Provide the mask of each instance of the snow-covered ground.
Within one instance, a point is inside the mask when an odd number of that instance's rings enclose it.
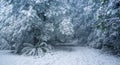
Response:
[[[100,52],[101,51],[97,50],[91,48],[81,47],[75,47],[75,48],[68,50],[61,50],[54,52],[46,54],[44,57],[39,57],[41,58],[35,57],[26,56],[20,55],[22,56],[18,55],[14,55],[9,53],[9,51],[0,51],[0,65],[120,65],[120,58],[112,56],[105,54],[100,53]]]

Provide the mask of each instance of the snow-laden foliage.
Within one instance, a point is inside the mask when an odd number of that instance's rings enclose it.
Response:
[[[62,34],[69,35],[73,35],[74,31],[73,27],[74,27],[72,23],[71,24],[70,19],[64,19],[59,25],[60,32],[62,32]]]
[[[0,49],[4,50],[5,49],[10,49],[11,48],[7,41],[5,39],[1,38],[0,39]]]
[[[25,50],[24,53],[29,52],[33,55],[39,55],[38,53],[40,50],[36,52],[34,45],[35,43],[35,46],[38,42],[40,43],[44,42],[48,45],[53,45],[53,46],[61,44],[69,43],[75,40],[79,40],[74,44],[78,43],[80,45],[86,45],[97,48],[102,49],[109,49],[115,51],[115,53],[119,54],[120,46],[120,40],[119,42],[120,32],[119,30],[120,26],[120,0],[0,0],[0,39],[1,37],[0,44],[0,48],[4,48],[6,46],[7,49],[10,49],[15,50],[15,53],[23,53],[23,49]],[[25,46],[24,46],[24,43],[27,43],[31,45]],[[41,47],[38,43],[39,49],[41,49]],[[27,50],[26,47],[28,48],[29,47],[31,49]]]
[[[45,43],[46,42],[42,42],[40,43],[33,44],[29,43],[24,43],[24,47],[25,46],[22,50],[22,54],[29,55],[30,55],[37,56],[35,55],[39,56],[43,56],[45,52],[46,52],[52,48]]]
[[[90,37],[93,36],[95,36],[91,38],[93,38],[93,42],[89,44],[91,45],[91,46],[105,50],[103,49],[107,49],[107,51],[110,50],[111,52],[111,49],[113,54],[118,54],[119,56],[120,52],[120,43],[119,38],[120,40],[120,34],[119,36],[120,32],[119,30],[120,28],[120,15],[119,17],[120,11],[119,12],[120,6],[120,1],[118,0],[113,0],[115,1],[111,0],[105,0],[104,5],[102,1],[102,4],[99,8],[96,13],[97,13],[97,18],[98,16],[97,21],[98,22],[95,26],[95,29],[93,33],[92,33]]]
[[[0,5],[2,5],[0,9],[0,24],[0,36],[5,40],[3,41],[7,42],[2,44],[6,45],[6,43],[10,46],[10,49],[14,50],[14,53],[18,53],[20,54],[22,53],[34,55],[39,55],[40,51],[44,51],[43,50],[42,45],[38,45],[37,43],[39,42],[40,43],[44,42],[49,45],[51,44],[55,44],[54,45],[60,41],[62,40],[60,39],[62,38],[57,35],[64,37],[61,39],[69,40],[69,38],[74,37],[73,36],[73,26],[71,22],[72,21],[67,21],[70,22],[66,24],[67,26],[66,30],[65,27],[65,25],[60,25],[60,23],[64,20],[66,16],[69,17],[69,16],[65,14],[67,14],[69,11],[69,4],[67,4],[61,1],[53,0],[36,0],[38,1],[31,0],[25,1],[27,0],[10,0],[6,1],[2,0],[3,1],[0,1],[1,4]],[[32,46],[24,46],[24,43],[28,43]],[[39,47],[37,51],[36,49],[36,43]],[[62,32],[59,31],[61,31],[61,27],[63,27],[64,31],[63,29]],[[32,48],[27,50],[26,47],[29,48],[27,47]],[[70,37],[68,38],[67,38],[68,35]],[[65,39],[64,36],[65,36],[66,36]],[[2,4],[5,3],[4,5]],[[62,33],[64,32],[65,34]],[[31,53],[26,53],[29,52]],[[58,29],[60,28],[60,30]],[[56,39],[57,37],[57,41]],[[35,48],[34,46],[35,44]],[[34,52],[33,50],[34,48]],[[40,50],[41,48],[42,50]],[[59,34],[56,34],[57,33]]]

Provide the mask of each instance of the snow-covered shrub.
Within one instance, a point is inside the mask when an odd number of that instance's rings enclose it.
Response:
[[[12,4],[9,4],[9,2],[6,2],[5,0],[2,0],[0,1],[0,20],[1,22],[0,23],[2,23],[4,20],[7,19],[8,17],[11,16],[12,12],[13,5]],[[0,28],[1,28],[1,25]],[[2,25],[2,24],[1,24]]]
[[[74,35],[74,28],[73,24],[72,24],[70,19],[68,18],[64,18],[62,22],[60,22],[59,26],[59,30],[58,28],[59,32],[57,34],[57,39],[60,39],[58,40],[64,43],[65,42],[69,42],[70,39],[71,41]]]
[[[57,43],[62,44],[70,42],[73,40],[77,39],[79,41],[78,44],[89,45],[89,46],[97,48],[102,49],[107,47],[112,49],[116,49],[118,53],[118,51],[120,46],[119,42],[120,30],[119,32],[120,26],[120,22],[119,24],[120,18],[120,1],[118,0],[26,0],[0,0],[0,30],[1,42],[0,46],[2,47],[9,46],[13,50],[15,50],[14,53],[18,53],[20,54],[22,53],[30,55],[40,55],[37,53],[41,53],[44,51],[41,44],[42,42],[46,42],[47,45],[51,44],[52,45],[56,45]],[[4,42],[1,40],[4,39]],[[28,43],[27,45],[24,43]],[[45,48],[47,47],[46,45]],[[39,41],[40,39],[40,43]]]
[[[1,38],[0,39],[0,50],[7,50],[11,48],[11,47],[5,39]]]
[[[73,35],[74,33],[74,28],[73,30],[74,27],[72,23],[71,24],[69,17],[68,19],[64,19],[59,25],[60,32],[63,34],[68,35]]]
[[[35,44],[28,43],[24,43],[24,47],[21,52],[22,54],[36,56],[43,56],[44,54],[45,53],[49,51],[50,49],[50,47],[44,42],[39,43],[39,42]]]
[[[62,23],[62,25],[59,24],[64,20],[65,17],[72,18],[68,15],[65,15],[69,12],[68,11],[70,8],[67,3],[64,3],[64,1],[54,0],[41,0],[43,1],[36,0],[38,1],[32,0],[27,0],[29,1],[23,0],[6,0],[8,1],[1,0],[0,3],[1,6],[0,9],[4,8],[2,9],[4,10],[0,10],[0,16],[2,17],[0,21],[0,36],[6,40],[10,46],[13,51],[14,49],[14,53],[22,54],[21,53],[24,47],[24,43],[30,43],[32,45],[38,43],[38,40],[41,40],[41,42],[46,42],[48,44],[57,44],[50,41],[55,41],[60,42],[59,40],[67,40],[71,39],[71,35],[73,38],[73,26],[70,19],[67,24],[66,23],[67,27],[66,29],[65,27]],[[8,4],[4,4],[4,7],[2,4],[3,2]],[[60,29],[65,29],[61,31],[60,30]],[[40,46],[39,50],[41,48]],[[4,16],[5,13],[5,18]],[[56,39],[57,36],[57,41]],[[29,51],[24,51],[27,52]],[[63,41],[65,42],[67,41]],[[35,49],[34,45],[33,46],[34,47]],[[6,17],[7,16],[9,17]],[[62,34],[63,33],[65,34]]]
[[[92,43],[88,45],[91,45],[98,48],[105,50],[105,48],[108,52],[108,50],[112,51],[113,54],[118,54],[120,53],[119,49],[120,51],[120,43],[119,38],[120,40],[120,34],[119,36],[120,32],[119,30],[120,28],[120,19],[119,15],[120,11],[119,12],[120,6],[120,1],[118,0],[113,0],[115,1],[111,0],[106,0],[104,4],[102,2],[99,8],[96,13],[97,13],[98,18],[97,19],[97,25],[96,23],[94,31],[91,35],[93,39],[94,44]],[[95,45],[100,45],[98,46]]]

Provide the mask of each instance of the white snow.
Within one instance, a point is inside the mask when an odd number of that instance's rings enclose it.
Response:
[[[44,57],[39,57],[41,58],[36,57],[26,56],[14,55],[10,53],[8,52],[10,51],[0,51],[0,65],[120,65],[120,58],[119,58],[112,56],[111,56],[107,54],[102,54],[99,50],[91,49],[93,48],[80,47],[76,47],[70,50],[61,50],[54,52],[46,54]]]
[[[71,18],[65,18],[59,25],[60,32],[62,32],[62,34],[68,35],[72,35],[74,32],[74,28],[73,30],[74,26],[70,21],[71,21]]]

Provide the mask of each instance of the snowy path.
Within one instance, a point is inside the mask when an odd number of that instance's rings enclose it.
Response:
[[[103,54],[102,54],[97,50],[84,47],[80,47],[78,48],[74,48],[73,51],[69,52],[70,51],[63,51],[63,50],[51,53],[52,54],[47,54],[43,57],[41,58],[33,57],[29,57],[23,56],[13,55],[9,53],[6,51],[7,52],[0,51],[0,65],[120,65],[120,58],[114,57],[109,55]]]

